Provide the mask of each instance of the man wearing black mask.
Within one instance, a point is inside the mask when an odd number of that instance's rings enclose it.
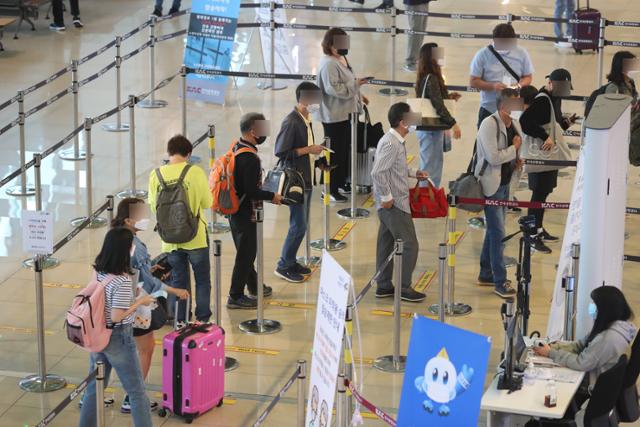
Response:
[[[238,211],[230,216],[230,224],[232,235],[236,249],[236,256],[232,276],[227,308],[232,309],[249,309],[256,308],[257,282],[257,273],[254,267],[257,249],[257,242],[256,219],[254,215],[255,209],[262,206],[262,201],[269,200],[275,204],[281,204],[281,195],[261,190],[262,176],[262,169],[260,159],[257,154],[257,146],[261,144],[266,140],[268,132],[268,123],[262,113],[247,113],[240,119],[240,129],[242,136],[232,149],[236,153],[234,173],[235,187],[240,203]],[[269,297],[272,292],[270,287],[260,284],[264,289],[264,296]],[[249,292],[248,296],[243,293],[246,286]]]

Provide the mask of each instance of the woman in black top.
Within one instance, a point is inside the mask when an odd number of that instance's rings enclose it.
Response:
[[[553,95],[553,82],[549,77],[545,86],[539,90],[539,94],[546,94],[549,98],[545,96],[537,96],[523,113],[520,119],[522,130],[526,135],[545,141],[541,149],[546,150],[551,150],[556,143],[543,127],[550,123],[551,109],[550,98],[555,111],[555,119],[564,131],[575,122],[575,115],[569,118],[562,118],[561,99]],[[545,202],[557,184],[558,170],[528,173],[528,180],[529,188],[532,192],[531,202]],[[557,241],[559,238],[548,233],[543,227],[544,209],[529,209],[527,214],[535,216],[538,233],[534,240],[533,248],[537,251],[548,254],[553,251],[543,242]],[[572,81],[568,71],[563,70],[563,78],[558,78],[558,80]]]

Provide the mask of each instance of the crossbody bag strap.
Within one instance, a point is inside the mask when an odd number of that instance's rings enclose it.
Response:
[[[499,122],[496,116],[492,116],[496,124],[496,144],[499,140],[500,136],[500,129]],[[486,170],[488,166],[488,162],[485,158],[483,164],[479,173],[479,176],[482,176]]]
[[[426,90],[429,80],[431,74],[428,74],[425,79],[425,81],[423,87],[421,98],[425,99]]]
[[[499,53],[495,50],[494,46],[490,45],[487,47],[498,60],[506,70],[507,71],[515,78],[517,82],[519,82],[521,78],[510,66]]]
[[[548,99],[550,107],[550,131],[552,139],[554,144],[556,143],[556,119],[555,110],[552,99],[545,93],[540,93],[539,97],[540,96],[542,96]]]

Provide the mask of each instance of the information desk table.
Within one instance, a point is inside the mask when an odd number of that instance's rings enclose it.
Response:
[[[518,416],[557,419],[562,418],[585,375],[583,372],[576,374],[576,381],[571,383],[556,381],[557,395],[557,405],[553,408],[548,408],[544,404],[546,380],[523,380],[523,384],[521,389],[510,393],[506,390],[497,390],[499,375],[495,377],[484,394],[481,403],[481,409],[487,411],[487,427],[494,427],[503,426],[514,427],[521,424],[515,420]],[[556,367],[551,370],[561,375],[565,371],[576,372],[563,367]]]

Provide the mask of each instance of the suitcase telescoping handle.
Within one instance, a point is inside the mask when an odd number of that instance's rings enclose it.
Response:
[[[174,330],[178,330],[178,322],[179,304],[180,300],[181,299],[177,298],[176,299],[174,310]],[[189,296],[186,300],[185,319],[185,325],[189,323],[190,306],[191,300],[191,295],[189,295]]]

